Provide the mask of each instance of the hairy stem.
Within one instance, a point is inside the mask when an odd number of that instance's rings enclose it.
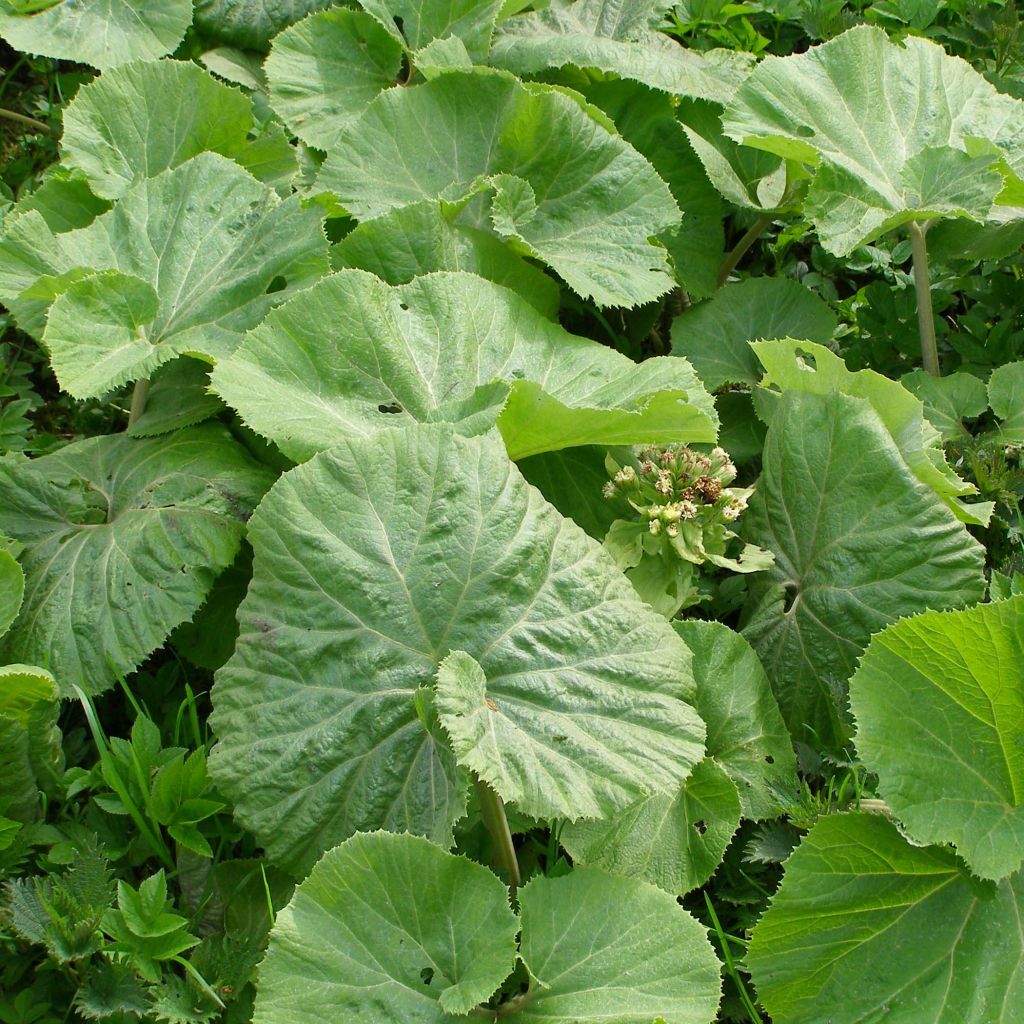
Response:
[[[510,886],[515,887],[521,886],[521,877],[517,858],[503,803],[500,797],[488,784],[477,778],[475,784],[483,822],[496,845],[498,864],[506,871]]]
[[[928,262],[925,238],[927,225],[912,220],[908,225],[912,246],[912,261],[923,368],[930,374],[937,377],[941,375],[938,357],[932,300],[930,291]]]
[[[130,427],[141,417],[145,410],[148,394],[150,382],[148,378],[142,378],[135,382],[129,414],[128,425]]]
[[[771,225],[773,218],[768,215],[761,215],[741,238],[732,250],[728,253],[719,270],[717,281],[718,288],[724,285],[744,255],[758,238]]]
[[[51,127],[45,123],[32,117],[4,108],[0,108],[0,117],[29,127],[40,133],[46,134],[52,137],[57,137],[57,132]]]

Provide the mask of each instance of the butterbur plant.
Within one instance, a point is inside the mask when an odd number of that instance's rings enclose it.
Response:
[[[670,618],[680,611],[709,599],[711,595],[700,566],[742,573],[756,572],[772,566],[772,553],[739,539],[735,527],[754,489],[732,487],[737,471],[727,452],[717,446],[708,455],[683,445],[643,447],[633,459],[620,465],[610,454],[606,460],[611,479],[604,487],[603,496],[618,506],[628,505],[632,515],[614,520],[603,543],[642,597],[653,609]]]

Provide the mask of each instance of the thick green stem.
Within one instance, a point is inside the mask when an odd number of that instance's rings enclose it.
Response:
[[[937,377],[941,375],[938,356],[932,299],[930,290],[928,262],[925,238],[927,223],[912,222],[908,225],[912,246],[912,260],[922,358],[924,369],[930,374]]]
[[[26,126],[31,128],[36,132],[56,137],[57,132],[47,124],[32,117],[4,108],[0,108],[0,117]]]
[[[720,287],[726,283],[729,277],[747,251],[772,223],[773,218],[768,215],[761,215],[742,237],[733,249],[728,253],[719,270],[717,284]]]
[[[515,887],[521,886],[521,877],[517,857],[503,803],[500,797],[489,785],[477,778],[475,784],[483,822],[495,844],[499,865],[506,871],[510,886]]]
[[[145,410],[148,394],[150,382],[148,378],[142,378],[135,382],[129,414],[128,425],[130,427],[141,417]]]

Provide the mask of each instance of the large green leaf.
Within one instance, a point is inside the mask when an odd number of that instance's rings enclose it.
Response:
[[[1019,140],[1005,139],[1004,123],[1018,101],[999,96],[991,85],[964,61],[946,54],[940,46],[913,35],[896,45],[881,29],[861,25],[805,53],[784,58],[766,57],[740,88],[723,117],[724,132],[739,142],[818,166],[804,206],[825,248],[840,255],[904,222],[954,216],[983,220],[1003,186],[1003,176],[991,166],[999,153],[997,140],[1019,148]],[[992,145],[980,147],[973,141],[979,137]]]
[[[0,637],[6,632],[17,615],[22,603],[24,592],[24,573],[13,552],[6,547],[7,538],[0,537]]]
[[[24,329],[39,332],[49,305],[43,336],[61,386],[77,397],[99,395],[119,384],[149,375],[156,367],[185,352],[211,361],[232,351],[244,331],[258,323],[270,309],[326,272],[326,245],[317,211],[303,208],[298,197],[283,201],[234,163],[217,154],[203,153],[180,166],[131,187],[112,210],[82,229],[53,236],[34,211],[20,218],[17,234],[6,236],[7,251],[0,253],[0,281],[10,289],[3,295]]]
[[[364,12],[341,8],[332,8],[316,14],[287,29],[276,38],[265,66],[273,108],[301,140],[326,152],[335,148],[342,130],[382,91],[395,84],[402,66],[403,52],[401,45],[377,20]]]
[[[549,265],[578,293],[605,306],[634,306],[662,296],[673,284],[664,250],[648,241],[650,237],[677,224],[681,215],[668,189],[647,161],[588,114],[576,98],[546,86],[525,86],[508,74],[480,69],[446,73],[418,87],[390,90],[377,97],[358,120],[344,130],[322,169],[318,185],[334,193],[353,216],[364,221],[412,203],[438,199],[457,204],[476,194],[477,226],[492,226],[499,236]]]
[[[991,374],[988,384],[988,397],[991,408],[999,419],[999,434],[1006,443],[1024,444],[1024,360],[997,367]]]
[[[764,664],[787,725],[796,739],[829,749],[840,747],[850,736],[846,712],[847,681],[871,635],[899,617],[935,607],[959,607],[982,599],[984,549],[972,539],[944,502],[913,476],[893,438],[865,398],[792,391],[779,395],[765,443],[762,475],[744,520],[743,537],[775,553],[775,565],[752,580],[744,632]]]
[[[210,36],[243,49],[264,51],[277,33],[311,13],[332,5],[336,0],[195,0],[195,18],[197,27]]]
[[[500,23],[488,62],[519,74],[532,74],[567,65],[595,69],[634,80],[671,94],[707,98],[725,102],[731,93],[727,71],[707,61],[700,53],[686,49],[655,28],[672,3],[657,0],[555,0],[540,11],[518,15]]]
[[[44,56],[89,64],[103,70],[138,59],[152,60],[173,51],[182,40],[192,20],[192,0],[62,0],[34,13],[18,13],[19,8],[27,6],[14,0],[0,0],[0,36],[17,49]]]
[[[53,454],[15,464],[0,464],[0,530],[24,543],[25,601],[11,631],[0,643],[0,655],[9,659],[49,666],[68,697],[73,682],[92,693],[100,692],[131,671],[199,608],[218,573],[233,560],[243,536],[245,519],[268,485],[272,475],[252,461],[222,427],[210,425],[151,440],[136,440],[120,434],[75,442]]]
[[[688,310],[674,320],[672,326],[672,352],[690,360],[708,389],[717,389],[726,384],[757,384],[761,374],[757,358],[749,343],[762,338],[798,338],[822,342],[830,341],[838,320],[827,304],[808,289],[786,278],[749,278],[740,282],[725,285],[711,299]]]
[[[477,433],[497,423],[513,459],[573,445],[715,440],[717,424],[712,402],[685,361],[663,358],[636,364],[598,343],[570,335],[512,292],[467,273],[437,273],[418,278],[403,287],[390,287],[366,272],[350,270],[334,274],[269,316],[231,357],[220,362],[211,377],[215,390],[256,430],[275,441],[287,455],[299,461],[346,438],[368,435],[387,427],[439,420],[455,422],[463,433]]]
[[[518,254],[489,231],[461,223],[457,217],[449,218],[439,202],[425,202],[400,208],[356,227],[331,250],[332,264],[336,269],[351,268],[366,270],[392,285],[405,284],[415,277],[438,271],[462,271],[475,274],[511,289],[551,320],[557,321],[561,296],[557,280]]]
[[[648,1024],[656,1018],[674,1024],[706,1024],[715,1014],[719,996],[719,966],[701,926],[668,895],[645,884],[582,868],[558,879],[535,878],[520,893],[521,918],[511,913],[505,888],[490,871],[411,835],[358,834],[326,854],[278,917],[261,974],[254,1024],[304,1024],[328,1007],[348,1020],[401,1021],[405,1024],[454,1024],[497,991],[515,966],[517,930],[522,929],[519,954],[529,974],[529,989],[503,1005],[500,1017],[511,1024],[571,1021],[575,1024]],[[490,1020],[496,1011],[479,1007],[472,1016]]]
[[[495,22],[502,7],[502,0],[453,0],[441,4],[433,0],[357,0],[364,9],[374,17],[411,51],[419,51],[434,41],[454,38],[460,41],[466,54],[475,62],[483,63],[489,49]]]
[[[999,879],[1020,869],[1024,857],[1024,597],[1017,597],[957,612],[928,612],[896,623],[873,637],[850,684],[851,705],[857,724],[857,748],[866,765],[879,774],[879,791],[915,842],[952,843],[976,875]]]
[[[495,875],[480,865],[448,853],[419,836],[376,833],[356,835],[326,854],[316,865],[277,918],[261,973],[255,1020],[259,1024],[304,1024],[327,1010],[339,1020],[394,1020],[409,1024],[448,1021],[490,997],[514,966],[518,921],[509,906],[507,891]]]
[[[262,146],[249,143],[247,136],[254,128],[252,104],[242,93],[219,82],[192,62],[166,60],[128,65],[111,71],[83,87],[65,110],[62,155],[65,164],[83,171],[96,194],[113,200],[123,195],[133,184],[177,166],[204,151],[217,152],[242,164],[263,180]]]
[[[760,998],[776,1024],[858,1024],[879,1020],[894,1024],[1017,1024],[1024,999],[1024,936],[1020,927],[1024,901],[1024,880],[1019,873],[997,885],[975,881],[948,849],[910,846],[888,820],[864,814],[830,815],[819,821],[787,861],[783,885],[755,929],[746,959]]]
[[[962,498],[977,493],[977,486],[961,479],[946,461],[940,434],[926,418],[923,403],[898,382],[869,369],[852,372],[847,369],[843,359],[821,345],[787,339],[754,343],[751,347],[765,369],[761,383],[764,388],[804,391],[817,394],[843,393],[867,400],[884,425],[912,473],[946,503],[960,520],[975,525],[986,525],[992,512],[992,502],[968,504]],[[760,394],[766,402],[770,397]]]
[[[416,714],[442,660],[453,650],[465,651],[480,664],[490,700],[531,742],[566,753],[560,776],[530,806],[547,800],[548,814],[608,813],[652,792],[673,790],[702,754],[703,725],[687,702],[695,692],[687,649],[665,622],[647,611],[599,545],[562,517],[522,480],[496,435],[463,439],[445,425],[422,425],[342,442],[280,479],[249,524],[255,556],[253,584],[239,611],[241,631],[234,657],[217,676],[212,722],[219,739],[210,768],[246,826],[254,830],[271,857],[301,873],[325,850],[358,830],[378,827],[419,832],[450,843],[450,825],[465,812],[465,776]]]
[[[985,383],[973,374],[958,372],[937,378],[921,368],[903,375],[900,379],[901,384],[923,403],[925,417],[940,433],[944,441],[955,440],[962,441],[972,435],[963,422],[967,418],[975,418],[986,412],[989,406]]]
[[[744,816],[752,820],[776,817],[791,800],[796,782],[796,760],[791,741],[765,671],[754,651],[742,636],[720,623],[695,620],[673,622],[675,630],[691,650],[697,687],[695,706],[707,726],[707,751],[725,770],[737,785]]]
[[[44,669],[23,665],[0,666],[0,816],[23,822],[31,822],[42,816],[40,793],[55,794],[64,765],[61,735],[57,725],[58,713],[57,686],[52,676]]]

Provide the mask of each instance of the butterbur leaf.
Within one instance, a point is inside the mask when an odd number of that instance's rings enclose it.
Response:
[[[851,705],[858,726],[857,748],[866,766],[879,774],[879,791],[910,837],[921,843],[952,842],[975,875],[998,880],[1020,869],[1024,857],[1024,597],[1018,597],[957,612],[931,611],[900,621],[873,637],[851,682]]]
[[[726,384],[757,384],[762,372],[750,343],[761,338],[796,338],[825,343],[830,340],[836,328],[837,318],[828,305],[808,289],[786,278],[750,278],[725,285],[709,300],[691,308],[673,321],[671,332],[673,354],[687,357],[708,389],[717,389]]]
[[[825,248],[840,256],[905,221],[950,217],[984,219],[1003,186],[1003,176],[991,166],[999,154],[998,142],[1019,148],[1019,140],[1005,139],[1004,123],[1022,104],[1001,95],[964,61],[946,54],[940,46],[913,35],[896,45],[880,28],[860,26],[804,53],[784,58],[766,57],[741,87],[723,115],[724,133],[736,140],[784,157],[818,165],[805,207]],[[988,140],[987,147],[974,144],[977,138]]]
[[[265,51],[277,33],[308,15],[331,5],[334,0],[195,0],[195,25],[209,36],[245,50]]]
[[[7,539],[0,536],[0,637],[5,633],[17,615],[22,603],[24,592],[24,573],[14,553],[3,545]]]
[[[978,417],[988,410],[989,403],[984,382],[972,374],[960,372],[940,377],[936,377],[924,370],[915,370],[903,375],[900,379],[901,384],[923,403],[926,418],[940,433],[944,440],[963,440],[971,435],[964,423],[965,419]]]
[[[753,820],[778,816],[790,801],[795,789],[797,764],[791,741],[763,666],[745,638],[718,622],[688,620],[673,622],[674,629],[691,650],[697,686],[696,708],[708,727],[706,744],[708,755],[721,765],[737,785],[744,816]]]
[[[403,52],[401,44],[374,18],[364,12],[335,7],[312,15],[277,36],[265,65],[270,92],[270,101],[275,111],[303,142],[329,153],[336,146],[341,131],[383,90],[395,84],[402,66]]]
[[[512,458],[588,443],[633,443],[677,440],[714,441],[717,423],[711,400],[686,362],[665,357],[638,364],[593,341],[572,336],[545,318],[514,293],[465,273],[437,273],[391,288],[365,272],[343,270],[270,315],[211,376],[213,389],[255,429],[274,441],[289,456],[299,461],[342,440],[413,422],[450,421],[463,433],[479,433],[497,423]]]
[[[84,229],[52,237],[47,278],[38,282],[30,305],[11,304],[22,326],[29,331],[48,300],[53,300],[43,336],[62,387],[78,397],[97,396],[117,385],[148,375],[158,366],[185,352],[211,360],[229,354],[244,332],[293,292],[310,284],[326,270],[326,246],[317,212],[303,209],[297,197],[283,202],[239,167],[217,154],[205,153],[128,191],[113,210]],[[46,280],[54,282],[47,297]]]
[[[455,0],[451,3],[438,4],[430,0],[359,0],[361,6],[411,50],[418,51],[433,41],[453,37],[460,39],[469,55],[482,61],[489,51],[494,24],[502,7],[502,0]]]
[[[51,232],[60,233],[88,226],[98,216],[110,209],[112,203],[98,197],[92,190],[89,182],[81,171],[67,168],[60,164],[54,164],[44,172],[43,180],[36,190],[19,200],[14,209],[21,213],[37,210]]]
[[[752,348],[765,369],[761,383],[764,388],[804,391],[819,394],[842,393],[866,400],[884,425],[913,475],[942,499],[960,520],[975,525],[987,525],[992,509],[991,502],[967,503],[962,498],[977,493],[977,486],[961,479],[946,462],[940,434],[926,418],[923,404],[900,384],[872,370],[849,371],[842,359],[821,345],[803,343],[788,339],[755,343]]]
[[[472,273],[513,290],[550,320],[557,322],[560,294],[558,283],[541,269],[513,251],[491,232],[447,217],[440,203],[425,202],[400,208],[358,226],[331,249],[332,264],[336,269],[353,268],[366,270],[392,285],[404,284],[416,277],[437,271],[463,271]]]
[[[209,393],[209,365],[200,360],[183,357],[159,367],[151,377],[143,414],[135,418],[126,430],[131,437],[151,437],[167,433],[208,420],[224,409],[223,403],[214,395]]]
[[[44,457],[0,468],[0,528],[25,544],[26,597],[19,617],[0,645],[0,657],[50,666],[66,697],[73,682],[97,694],[131,671],[200,606],[219,572],[231,562],[239,548],[246,518],[273,477],[250,458],[222,427],[213,425],[193,428],[153,440],[139,440],[117,435],[82,440]]]
[[[333,1012],[350,1019],[390,1019],[417,1024],[440,1024],[452,1014],[463,1014],[491,996],[515,965],[517,920],[509,906],[506,889],[493,873],[480,865],[448,853],[415,835],[359,834],[325,854],[277,918],[263,965],[254,1020],[263,1024],[300,1024],[329,1006]]]
[[[507,1005],[502,1016],[513,1024],[555,1020],[647,1024],[659,1014],[674,1024],[704,1024],[714,1016],[719,996],[719,967],[701,926],[668,895],[645,884],[582,868],[558,879],[536,878],[520,892],[521,918],[510,911],[506,890],[490,871],[411,835],[358,834],[325,855],[278,917],[263,966],[254,1019],[259,1024],[299,1024],[329,1006],[351,1019],[398,1020],[412,1024],[443,1024],[469,1012],[492,995],[511,972],[516,958],[516,932],[522,927],[520,954],[530,975],[529,993]]]
[[[488,62],[518,74],[533,74],[568,65],[595,69],[630,79],[670,94],[703,97],[724,102],[731,94],[728,69],[719,68],[696,51],[686,49],[655,29],[664,12],[672,4],[653,0],[555,0],[540,11],[516,15],[500,24]]]
[[[81,0],[75,3],[57,2],[33,13],[18,13],[16,4],[10,0],[0,2],[0,35],[16,49],[48,57],[84,63],[103,70],[135,60],[151,60],[172,52],[182,40],[192,20],[192,0]]]
[[[743,537],[775,553],[775,565],[752,579],[743,631],[763,663],[793,738],[821,749],[839,749],[848,740],[847,683],[870,636],[897,618],[931,607],[959,607],[981,600],[984,592],[983,550],[935,492],[914,477],[886,427],[866,399],[843,395],[788,391],[778,398],[766,439],[761,477],[743,522]]]
[[[519,475],[496,434],[464,439],[445,425],[424,425],[342,442],[280,479],[249,524],[255,557],[253,582],[239,612],[241,630],[234,656],[217,676],[212,724],[220,739],[209,761],[214,780],[275,860],[301,874],[321,852],[356,831],[382,827],[419,832],[450,845],[450,825],[464,813],[467,777],[418,719],[415,696],[453,649],[476,660],[486,680],[487,696],[521,730],[555,751],[561,741],[580,763],[564,762],[564,778],[533,799],[562,807],[566,816],[610,812],[654,791],[673,791],[702,753],[703,725],[687,703],[694,691],[687,650],[665,622],[646,609],[597,543],[556,512]],[[345,662],[344,680],[334,669]]]
[[[678,223],[681,215],[666,185],[642,156],[591,117],[574,97],[547,86],[526,86],[509,75],[490,70],[451,71],[417,87],[391,90],[377,97],[358,120],[343,131],[321,171],[318,185],[334,194],[355,219],[363,221],[425,199],[459,203],[479,195],[482,202],[493,195],[491,218],[499,236],[554,269],[579,294],[604,306],[633,306],[656,299],[673,285],[665,252],[648,239]],[[420,137],[422,124],[432,125],[428,143],[410,146],[408,139]]]
[[[1019,926],[1024,899],[1024,880],[1018,872],[997,885],[976,881],[947,848],[910,846],[886,819],[861,813],[822,817],[786,862],[783,884],[755,929],[745,960],[764,1006],[777,1024],[854,1024],[877,1017],[881,1007],[891,1024],[1011,1024],[1018,1019],[1019,997],[1024,988],[1024,943]]]
[[[714,759],[707,758],[695,766],[689,777],[675,794],[660,794],[641,801],[608,820],[586,821],[565,825],[559,833],[560,842],[576,863],[599,867],[617,875],[644,880],[674,894],[684,894],[705,883],[716,869],[740,821],[741,807],[736,785]]]
[[[65,111],[61,150],[64,163],[83,172],[97,195],[115,200],[140,181],[176,167],[204,151],[215,152],[242,164],[263,181],[264,157],[258,150],[267,143],[250,143],[247,136],[255,128],[251,101],[238,90],[225,85],[190,61],[163,60],[157,62],[135,63],[112,70],[80,89]],[[297,169],[292,156],[291,173]]]
[[[993,370],[988,383],[988,397],[990,406],[1000,421],[998,429],[1000,439],[1008,443],[1024,444],[1024,362],[1015,362],[1002,365]]]

